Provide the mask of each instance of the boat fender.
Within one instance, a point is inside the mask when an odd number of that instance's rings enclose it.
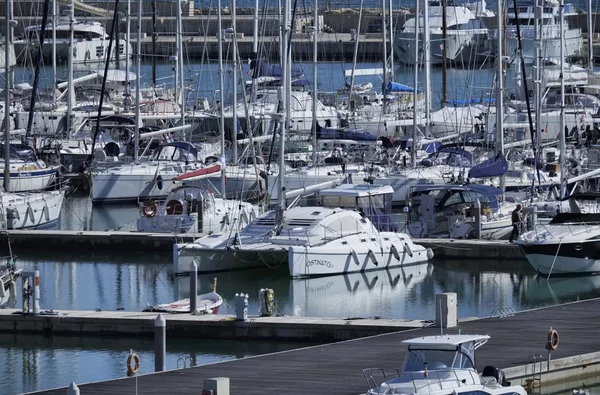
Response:
[[[32,208],[30,203],[28,203],[28,205],[26,213],[26,217],[28,217],[31,222],[31,223],[35,223],[34,212],[33,208]]]
[[[369,250],[367,256],[371,258],[371,259],[375,265],[376,266],[378,266],[378,262],[376,257],[372,250]]]
[[[127,360],[127,372],[130,377],[134,375],[139,371],[140,367],[140,359],[138,355],[131,350],[129,356]]]
[[[144,216],[148,218],[151,218],[155,216],[157,212],[157,206],[156,202],[152,201],[145,201],[142,210]]]
[[[404,242],[404,252],[406,253],[411,257],[413,257],[413,253],[411,248],[408,242]]]
[[[84,58],[85,62],[92,60],[91,59],[91,55],[89,50],[87,50],[85,54],[85,60]]]
[[[162,190],[163,186],[163,180],[161,175],[158,175],[156,179],[156,183],[159,190]]]
[[[559,335],[557,331],[550,328],[547,339],[546,347],[545,347],[548,351],[552,351],[556,349],[558,347],[559,343]]]
[[[392,244],[390,249],[390,253],[393,255],[396,260],[400,261],[400,256],[398,251],[395,245],[393,244]]]
[[[1,280],[0,281],[0,304],[5,304],[9,297],[10,297],[10,293],[9,292],[8,293],[6,288],[7,288],[6,284]]]
[[[42,213],[43,217],[44,219],[45,217],[45,221],[48,222],[50,221],[50,217],[49,210],[47,203],[44,206]]]
[[[354,249],[351,249],[350,255],[352,256],[354,260],[357,265],[360,265],[360,262],[356,252]]]
[[[432,249],[431,248],[427,248],[426,253],[427,259],[429,260],[433,259],[434,255],[434,253]]]

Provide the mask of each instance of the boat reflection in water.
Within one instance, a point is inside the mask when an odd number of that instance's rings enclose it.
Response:
[[[418,288],[422,283],[424,279],[432,275],[433,264],[423,264],[385,270],[315,278],[291,280],[289,284],[289,294],[285,310],[296,316],[321,317],[360,317],[364,318],[378,316],[387,318],[406,316],[401,306],[409,304],[419,292]]]
[[[529,280],[523,290],[523,296],[524,302],[531,304],[532,307],[538,307],[545,304],[552,305],[565,303],[594,298],[598,297],[600,286],[600,275],[593,275],[591,276],[563,277],[555,277],[547,278],[539,276]]]

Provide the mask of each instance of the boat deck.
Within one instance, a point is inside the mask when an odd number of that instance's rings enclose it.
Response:
[[[270,393],[303,394],[314,392],[329,394],[359,394],[368,390],[362,374],[363,369],[373,367],[400,368],[405,354],[405,348],[399,343],[403,340],[419,336],[440,334],[440,328],[430,327],[289,351],[261,356],[142,376],[88,384],[79,386],[82,393],[106,394],[114,395],[139,393],[152,394],[176,393],[181,394],[200,394],[204,379],[215,377],[230,377],[231,394],[261,394]],[[458,327],[447,332],[456,333],[459,329],[464,334],[487,334],[491,336],[490,341],[478,351],[477,367],[481,371],[486,364],[504,368],[527,365],[534,354],[548,355],[545,348],[548,330],[551,326],[560,333],[560,345],[552,354],[552,360],[581,355],[600,351],[598,336],[600,328],[600,298],[575,303],[521,312],[509,317],[474,320],[459,323]],[[66,394],[66,388],[41,392],[42,394]],[[587,357],[578,357],[579,362],[585,362]]]

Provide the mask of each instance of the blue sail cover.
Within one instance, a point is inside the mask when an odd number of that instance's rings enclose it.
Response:
[[[506,159],[501,153],[496,156],[478,164],[471,168],[469,172],[469,178],[483,178],[496,177],[504,175],[508,170],[508,163]]]
[[[414,87],[412,87],[395,82],[389,82],[388,85],[388,92],[414,92]]]
[[[377,136],[371,134],[365,131],[355,130],[342,130],[331,128],[325,128],[317,124],[317,139],[328,140],[345,140],[368,141],[377,141]]]

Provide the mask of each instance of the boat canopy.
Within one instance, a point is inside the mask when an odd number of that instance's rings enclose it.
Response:
[[[444,336],[428,336],[420,338],[411,339],[401,342],[408,345],[408,353],[405,360],[403,370],[408,372],[413,371],[435,370],[458,369],[474,369],[475,365],[475,350],[485,343],[489,340],[489,336],[485,335],[448,335]]]
[[[391,93],[398,92],[414,92],[414,87],[395,82],[390,82],[389,81],[387,90]],[[420,90],[417,91],[420,92]]]
[[[359,130],[343,130],[332,128],[327,128],[321,127],[317,122],[317,139],[322,140],[341,140],[364,141],[377,141],[377,136],[371,134],[365,131]]]
[[[196,161],[198,153],[196,148],[192,144],[185,142],[172,142],[162,146],[155,159],[164,160],[189,160]]]
[[[429,155],[429,157],[421,161],[421,165],[428,167],[436,165],[442,165],[463,166],[468,167],[473,166],[473,161],[472,154],[465,150],[455,147],[441,147],[439,150]]]
[[[416,187],[412,193],[412,197],[429,193],[433,191],[445,191],[448,196],[445,200],[448,201],[451,195],[460,194],[461,196],[461,202],[468,203],[474,202],[474,200],[482,197],[488,201],[493,212],[497,211],[499,207],[499,202],[502,196],[502,191],[495,187],[486,185],[474,184],[460,185],[445,184],[441,185],[433,185],[420,187]],[[469,192],[468,196],[465,196],[464,192]],[[469,194],[474,191],[475,195]]]

